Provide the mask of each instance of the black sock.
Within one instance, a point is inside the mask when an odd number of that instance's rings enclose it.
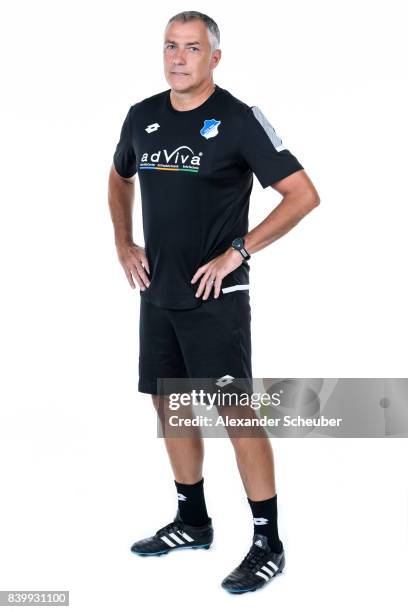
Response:
[[[177,489],[178,499],[178,507],[181,518],[187,525],[200,526],[208,522],[209,518],[207,512],[204,495],[204,491],[203,487],[204,477],[200,481],[194,484],[184,484],[174,481]]]
[[[283,546],[278,534],[277,515],[277,494],[272,498],[260,501],[253,501],[247,498],[252,511],[254,523],[254,534],[261,534],[267,537],[269,545],[272,551],[278,553],[282,552]]]

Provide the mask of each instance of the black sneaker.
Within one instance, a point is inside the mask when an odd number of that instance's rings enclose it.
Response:
[[[231,593],[237,594],[249,591],[254,591],[263,586],[273,578],[276,574],[281,573],[285,565],[285,557],[284,550],[280,553],[272,552],[269,547],[267,537],[263,535],[254,534],[253,543],[248,553],[244,559],[223,581],[221,586]]]
[[[132,545],[131,550],[134,553],[143,556],[162,555],[174,550],[183,548],[196,549],[198,548],[209,549],[213,539],[213,530],[211,517],[205,525],[198,527],[185,524],[181,518],[178,511],[175,520],[157,531],[155,535],[136,542]]]

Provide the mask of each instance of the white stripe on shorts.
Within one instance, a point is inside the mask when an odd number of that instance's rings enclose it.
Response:
[[[249,284],[244,284],[240,285],[236,285],[224,288],[222,288],[222,292],[225,293],[232,292],[232,291],[249,289]]]

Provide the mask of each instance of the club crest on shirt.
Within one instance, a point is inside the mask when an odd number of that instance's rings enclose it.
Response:
[[[208,119],[204,120],[204,124],[202,128],[200,130],[200,134],[207,139],[217,136],[219,132],[218,131],[218,127],[221,123],[221,121],[217,120],[213,118],[214,119]]]

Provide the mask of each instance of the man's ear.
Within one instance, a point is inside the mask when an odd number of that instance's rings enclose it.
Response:
[[[212,68],[215,68],[218,64],[221,58],[221,51],[222,50],[218,49],[213,53],[211,60]]]

